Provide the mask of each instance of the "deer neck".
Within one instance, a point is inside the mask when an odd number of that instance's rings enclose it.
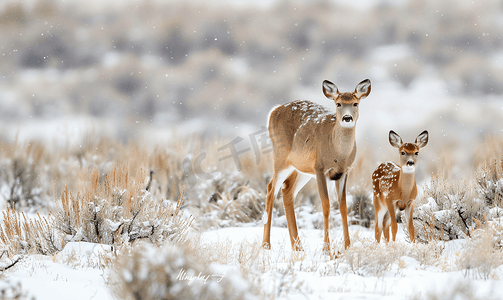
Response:
[[[410,173],[405,173],[401,168],[400,171],[399,182],[398,182],[401,189],[402,200],[407,201],[408,201],[413,188],[415,184],[415,179],[414,172]]]
[[[354,148],[355,144],[355,126],[351,128],[344,128],[337,122],[332,131],[332,146],[335,150],[341,157],[346,157],[350,155]]]

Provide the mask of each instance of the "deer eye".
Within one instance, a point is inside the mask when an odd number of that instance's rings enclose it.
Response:
[[[336,107],[341,107],[343,105],[340,103],[336,103]]]
[[[402,150],[401,155],[404,155],[407,154],[403,151]]]
[[[353,106],[356,107],[358,106],[358,103],[354,103]]]

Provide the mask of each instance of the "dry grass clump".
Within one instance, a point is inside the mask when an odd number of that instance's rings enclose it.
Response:
[[[337,260],[339,267],[345,268],[349,271],[362,276],[382,276],[385,272],[392,271],[395,265],[400,265],[400,261],[401,257],[405,256],[413,258],[422,266],[435,265],[438,261],[442,253],[442,246],[433,243],[426,245],[417,244],[411,245],[400,242],[378,243],[372,238],[360,238],[357,236],[352,237],[352,246],[342,252]]]
[[[176,142],[165,146],[157,146],[153,148],[133,142],[126,144],[99,134],[91,132],[84,134],[81,141],[75,144],[55,145],[50,151],[36,143],[29,142],[29,150],[15,144],[4,144],[5,163],[16,161],[14,152],[24,153],[29,163],[14,163],[18,166],[32,166],[30,170],[21,172],[30,178],[30,183],[41,188],[31,190],[42,193],[41,203],[33,210],[43,212],[55,208],[54,202],[50,202],[52,191],[65,191],[58,203],[66,199],[66,195],[81,199],[81,205],[94,205],[97,209],[99,203],[91,198],[104,191],[94,191],[90,188],[94,183],[87,171],[97,169],[97,180],[101,183],[116,161],[129,161],[129,178],[136,178],[136,172],[144,166],[145,176],[144,187],[154,202],[159,202],[163,199],[175,199],[185,185],[187,197],[182,207],[197,216],[195,227],[202,229],[230,226],[241,223],[260,222],[267,192],[267,186],[271,172],[271,155],[261,143],[267,140],[266,130],[251,135],[257,144],[252,145],[248,144],[249,151],[239,155],[242,170],[238,170],[233,158],[223,159],[229,152],[223,145],[231,139],[215,138],[204,138],[197,134],[193,140],[183,137],[175,137]],[[373,218],[373,212],[367,192],[368,184],[364,173],[368,164],[364,155],[359,155],[349,182],[349,194],[354,193],[352,212],[355,222],[363,226],[368,226]],[[305,206],[313,206],[318,211],[322,211],[315,183],[311,182],[299,194],[296,200],[296,207]],[[89,208],[80,207],[75,207],[78,212],[88,209],[90,223],[86,223],[79,219],[75,219],[75,223],[84,223],[88,232],[96,221]],[[283,215],[283,205],[279,199],[275,204],[275,215]],[[99,201],[114,196],[107,189],[106,195]],[[71,236],[78,233],[68,229],[64,230]],[[2,184],[10,186],[6,175]],[[1,189],[10,193],[11,187]],[[16,208],[24,201],[17,201]],[[78,191],[75,195],[71,195],[70,191]],[[136,199],[142,195],[135,194]],[[30,190],[22,187],[22,191]],[[337,203],[332,204],[337,208]]]
[[[474,152],[474,157],[473,158],[475,166],[479,166],[490,165],[494,159],[503,157],[503,136],[497,136],[489,135],[485,137],[483,142],[478,146]]]
[[[229,189],[217,195],[215,194],[200,208],[203,214],[199,220],[201,227],[205,228],[226,227],[235,225],[239,223],[247,223],[257,221],[261,219],[265,204],[266,193],[262,193],[247,185],[240,185],[236,184]]]
[[[238,266],[244,275],[248,275],[259,270],[265,271],[265,260],[262,254],[261,242],[257,241],[251,242],[244,240],[237,244],[233,244],[231,240],[228,239],[213,241],[202,240],[199,236],[192,239],[184,244],[184,248],[191,253],[200,261],[206,264],[212,264],[212,263],[225,265],[230,264]]]
[[[176,205],[164,200],[156,201],[149,192],[145,190],[147,176],[145,168],[140,168],[134,177],[130,175],[128,163],[111,166],[106,176],[101,176],[96,168],[82,181],[80,189],[75,194],[68,190],[66,185],[62,190],[61,195],[57,202],[58,206],[54,214],[54,226],[66,235],[65,241],[82,241],[107,244],[114,244],[119,241],[128,243],[138,239],[148,239],[152,242],[160,243],[166,240],[177,242],[185,240],[189,229],[193,221],[193,217],[183,218],[183,213],[180,209],[183,201],[183,193],[181,193]]]
[[[349,270],[355,274],[363,276],[380,276],[391,269],[392,264],[396,262],[401,256],[405,255],[405,251],[403,245],[396,243],[377,243],[372,239],[361,239],[352,237],[352,239],[358,241],[353,243],[340,257],[340,263],[347,264]]]
[[[149,163],[152,180],[149,187],[149,191],[153,194],[157,194],[157,196],[165,197],[168,199],[174,199],[179,193],[182,187],[184,178],[188,180],[188,176],[184,176],[184,173],[181,162],[183,157],[171,151],[158,147],[156,147],[149,155]],[[189,182],[186,182],[189,189],[193,187]]]
[[[27,218],[25,214],[16,212],[15,210],[8,209],[3,212],[3,223],[0,227],[0,243],[1,249],[7,253],[7,257],[11,258],[19,254],[37,253],[47,255],[51,255],[61,250],[63,242],[61,236],[54,230],[53,225],[54,219],[52,215],[45,217],[39,215],[35,218]]]
[[[238,223],[256,221],[260,219],[265,200],[268,173],[270,168],[270,161],[268,155],[262,155],[261,159],[254,158],[251,150],[239,157],[243,167],[241,171],[237,170],[232,158],[220,161],[227,153],[217,151],[219,138],[204,138],[197,136],[191,141],[186,137],[181,137],[173,144],[151,148],[132,142],[126,144],[91,132],[84,135],[82,141],[74,145],[55,146],[49,152],[39,144],[31,142],[25,145],[3,143],[0,149],[4,158],[0,162],[5,168],[0,174],[0,206],[2,196],[8,206],[14,205],[17,211],[25,210],[44,213],[54,208],[55,204],[51,202],[52,190],[65,191],[63,197],[72,196],[68,191],[78,191],[74,198],[84,199],[82,205],[99,205],[92,197],[103,194],[102,187],[98,192],[90,189],[96,179],[101,183],[109,172],[112,165],[119,161],[129,161],[129,178],[135,178],[140,169],[146,172],[136,181],[146,183],[142,188],[149,193],[154,202],[163,202],[162,198],[175,200],[185,185],[187,198],[182,207],[195,215],[217,214],[224,222],[214,222],[208,218],[201,218],[198,227],[227,226]],[[112,190],[108,189],[102,199],[113,197]],[[92,179],[87,170],[95,170],[96,178]],[[281,211],[281,202],[275,206]],[[89,208],[75,207],[78,211]],[[136,199],[142,195],[135,194]],[[82,223],[82,219],[74,222]]]
[[[486,222],[484,225],[480,224],[479,227],[484,229],[485,228],[491,232],[493,240],[493,247],[497,249],[503,249],[503,230],[502,217],[495,219],[491,221]],[[503,212],[499,211],[500,215]]]
[[[496,247],[494,231],[491,227],[487,226],[486,228],[474,231],[472,238],[467,241],[460,253],[457,257],[456,262],[458,269],[464,272],[466,276],[477,278],[488,279],[495,275],[494,270],[503,264],[503,251],[500,247]]]
[[[201,262],[191,253],[185,249],[168,242],[161,249],[149,244],[143,243],[137,244],[127,253],[123,253],[114,264],[112,272],[113,279],[112,288],[118,297],[122,299],[258,299],[256,291],[248,281],[237,272],[227,273],[229,271],[224,268],[211,267]]]
[[[213,228],[217,226],[225,227],[242,223],[256,222],[261,219],[264,207],[271,170],[271,156],[263,154],[262,149],[251,150],[252,146],[249,151],[239,155],[239,164],[232,158],[227,156],[230,151],[226,149],[218,152],[211,148],[207,149],[205,160],[209,162],[215,161],[219,162],[216,168],[210,171],[204,170],[199,166],[199,171],[205,173],[197,176],[198,184],[195,189],[198,193],[198,206],[201,216],[198,221],[201,228]],[[281,211],[281,204],[279,200],[275,207],[276,211]],[[226,148],[225,146],[217,149]]]
[[[438,265],[443,252],[443,247],[440,243],[418,244],[412,244],[401,242],[376,243],[374,238],[362,238],[357,234],[352,237],[352,246],[346,249],[341,249],[334,263],[333,270],[328,269],[323,271],[322,276],[330,276],[350,272],[362,276],[375,276],[379,277],[384,275],[388,272],[399,272],[399,269],[404,267],[403,257],[408,257],[415,260],[422,267]],[[340,245],[335,245],[334,250]]]
[[[480,166],[476,176],[477,187],[477,191],[485,202],[490,208],[497,207],[503,208],[503,155],[498,158],[494,158],[489,161],[484,163]]]
[[[291,293],[296,293],[300,291],[304,294],[310,287],[306,285],[303,279],[298,279],[297,271],[306,272],[313,272],[317,270],[320,264],[318,261],[321,251],[307,254],[303,252],[295,253],[288,253],[289,245],[284,244],[276,255],[268,250],[264,250],[261,246],[262,242],[257,240],[251,241],[245,239],[240,242],[236,243],[229,239],[213,239],[209,240],[203,239],[199,236],[193,238],[183,245],[185,252],[191,253],[198,261],[205,264],[230,265],[237,267],[239,270],[239,276],[243,278],[252,285],[255,291],[253,295],[258,295],[263,299],[273,299],[276,297],[287,297]],[[311,258],[316,257],[316,261],[306,261],[297,266],[296,264],[300,258],[305,259],[307,255]],[[266,273],[270,273],[270,275],[263,276]]]
[[[503,159],[501,147],[501,139],[488,137],[484,143],[477,152],[474,161],[479,163],[478,171],[470,181],[461,180],[457,182],[447,178],[439,172],[436,176],[432,175],[430,182],[424,186],[423,191],[416,200],[413,220],[416,231],[416,240],[423,242],[434,240],[450,240],[471,237],[471,233],[474,229],[479,228],[485,223],[490,223],[498,237],[500,219],[503,215]],[[406,221],[402,218],[403,226],[407,226]],[[408,234],[407,230],[403,231]]]
[[[470,232],[475,228],[476,224],[474,220],[483,220],[487,210],[483,202],[477,198],[470,184],[463,180],[456,182],[446,179],[441,175],[436,176],[432,175],[430,183],[425,185],[423,191],[416,201],[413,219],[415,229],[416,239],[421,242],[427,242],[433,240],[449,240],[470,237]],[[402,226],[407,226],[404,216],[402,219]],[[409,231],[405,230],[406,236]]]
[[[47,207],[47,193],[43,191],[41,184],[41,179],[37,174],[43,173],[44,163],[47,157],[44,146],[38,142],[18,143],[17,140],[11,146],[3,142],[0,143],[0,154],[2,158],[0,162],[0,198],[0,205],[15,209],[19,211],[23,210],[33,212],[41,210]]]
[[[113,245],[120,245],[129,243],[139,239],[147,239],[154,243],[161,243],[167,241],[178,243],[185,241],[189,230],[194,219],[192,217],[184,218],[181,209],[184,198],[183,191],[180,195],[176,203],[161,199],[154,199],[149,192],[145,190],[147,176],[145,168],[140,167],[134,176],[131,175],[128,163],[123,163],[119,165],[113,164],[109,169],[107,175],[100,176],[98,169],[94,168],[90,173],[82,172],[76,179],[77,193],[70,191],[67,184],[63,187],[60,197],[56,199],[56,209],[44,217],[27,218],[25,214],[9,209],[3,212],[3,223],[0,229],[0,244],[10,258],[16,254],[35,253],[47,255],[53,254],[61,250],[67,242],[80,241]]]
[[[364,150],[358,153],[356,160],[351,167],[347,184],[348,194],[353,195],[353,201],[348,210],[348,214],[350,217],[351,223],[360,225],[364,227],[369,228],[375,219],[375,212],[371,198],[372,192],[371,177],[367,175],[373,173],[371,161],[372,154],[370,150],[364,148]]]
[[[440,259],[444,251],[444,243],[432,241],[427,244],[413,243],[415,244],[409,244],[405,247],[406,251],[406,255],[413,258],[420,263],[421,266],[435,266],[440,264]]]

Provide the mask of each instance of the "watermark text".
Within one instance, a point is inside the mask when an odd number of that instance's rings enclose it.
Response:
[[[177,279],[181,281],[188,281],[188,285],[190,285],[195,281],[201,281],[205,284],[206,284],[212,279],[216,279],[217,282],[220,282],[223,278],[227,277],[225,271],[224,273],[220,275],[216,274],[210,275],[205,275],[200,272],[196,277],[195,275],[191,276],[188,275],[185,269],[182,268],[178,274],[176,278]]]

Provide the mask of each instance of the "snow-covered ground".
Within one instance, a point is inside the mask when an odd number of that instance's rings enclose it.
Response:
[[[430,299],[434,297],[438,299],[499,299],[503,293],[503,286],[500,279],[503,275],[503,265],[493,271],[491,278],[484,280],[467,271],[455,271],[449,270],[462,248],[463,240],[454,241],[441,244],[442,253],[437,265],[422,264],[417,259],[404,255],[384,273],[376,275],[365,274],[365,269],[357,269],[337,260],[331,261],[321,254],[322,231],[315,229],[299,230],[306,253],[299,259],[293,262],[287,228],[273,227],[271,236],[272,250],[261,250],[260,259],[267,259],[274,264],[260,276],[267,293],[279,299]],[[68,243],[64,250],[53,257],[35,255],[27,256],[19,263],[4,273],[2,285],[21,283],[24,292],[36,299],[115,299],[109,288],[109,269],[103,268],[101,260],[111,256],[110,247],[87,243]],[[235,248],[244,241],[257,244],[261,241],[263,228],[259,226],[225,228],[202,233],[202,243],[231,242]],[[353,242],[352,247],[365,247],[373,238],[373,231],[356,226],[351,226],[351,235]],[[400,226],[396,243],[382,247],[415,247],[406,242]],[[332,230],[332,240],[340,241],[339,228]]]
[[[105,269],[100,269],[100,256],[104,256],[109,255],[110,246],[87,243],[68,243],[63,251],[52,257],[40,255],[27,255],[16,265],[4,273],[4,279],[0,288],[10,285],[15,285],[19,282],[21,284],[23,292],[27,293],[28,299],[64,299],[114,299],[106,283],[109,271]]]
[[[458,299],[470,299],[474,296],[480,299],[498,299],[503,293],[503,287],[499,279],[503,273],[503,267],[498,268],[496,279],[474,279],[460,271],[445,272],[440,266],[423,265],[412,257],[402,256],[399,264],[393,264],[390,270],[379,276],[371,276],[362,273],[358,274],[347,270],[347,266],[339,265],[339,270],[332,270],[338,265],[336,261],[327,260],[327,256],[320,256],[323,238],[321,229],[300,230],[301,239],[306,250],[304,259],[295,263],[292,270],[295,275],[294,283],[300,283],[302,288],[285,296],[286,299],[412,299],[428,298],[435,295],[442,299],[458,293],[467,297]],[[204,238],[210,241],[221,240],[230,240],[236,244],[244,240],[261,242],[263,227],[243,227],[241,228],[227,228],[203,233]],[[292,255],[287,228],[272,228],[271,240],[272,251],[264,251],[263,255],[273,257],[281,261],[280,257],[288,257]],[[457,240],[442,244],[443,256],[439,261],[443,261],[447,265],[453,264],[452,260],[458,255],[464,241]],[[350,226],[351,237],[358,240],[352,247],[363,247],[361,240],[368,241],[373,240],[374,231],[357,226]],[[405,247],[410,247],[400,226],[396,243]],[[335,240],[340,242],[342,233],[337,230],[331,230],[335,235]],[[327,269],[335,271],[336,275],[323,275]],[[264,278],[276,276],[273,272],[263,273]],[[462,287],[468,287],[470,291],[464,291]],[[305,266],[315,266],[309,271],[304,271],[311,268]],[[275,284],[274,289],[280,288]]]
[[[364,75],[372,80],[372,91],[368,98],[362,101],[356,134],[359,150],[372,156],[368,163],[377,166],[380,161],[395,160],[398,155],[388,142],[388,132],[392,129],[399,133],[406,142],[411,141],[425,128],[431,135],[430,143],[420,154],[417,182],[422,187],[432,173],[446,171],[452,179],[472,179],[476,166],[475,155],[488,135],[499,139],[503,132],[501,92],[468,93],[459,71],[474,76],[465,78],[475,86],[488,80],[487,87],[498,87],[498,75],[503,68],[503,52],[491,43],[483,28],[498,28],[494,24],[484,27],[483,22],[463,22],[472,16],[468,14],[462,19],[453,19],[452,23],[464,25],[458,30],[480,32],[481,49],[487,48],[488,63],[481,59],[456,60],[456,55],[464,58],[464,35],[460,35],[459,52],[448,52],[453,61],[451,68],[440,68],[441,63],[433,63],[427,51],[411,48],[412,43],[398,36],[406,34],[397,29],[397,40],[381,41],[360,45],[365,50],[359,59],[336,55],[339,49],[327,56],[326,71],[306,72],[321,80],[312,86],[283,80],[286,75],[306,73],[298,71],[310,64],[296,64],[289,70],[290,60],[315,62],[316,44],[323,29],[312,35],[313,49],[299,50],[299,56],[286,56],[285,69],[270,77],[278,86],[288,82],[289,99],[281,99],[281,93],[263,108],[242,105],[251,115],[256,114],[254,122],[222,118],[223,112],[217,101],[229,96],[219,88],[197,90],[214,101],[208,106],[196,95],[192,101],[202,101],[202,107],[208,107],[204,117],[196,116],[184,119],[177,115],[177,106],[166,106],[160,101],[156,102],[160,111],[149,118],[138,119],[132,107],[123,117],[95,117],[85,114],[67,115],[67,104],[57,92],[47,96],[37,94],[42,91],[73,90],[81,84],[76,78],[97,77],[99,70],[108,71],[111,63],[131,65],[129,52],[121,53],[104,43],[103,66],[100,59],[86,71],[79,67],[75,71],[46,66],[48,70],[14,69],[3,67],[2,98],[0,103],[5,115],[15,114],[0,121],[3,139],[23,143],[40,139],[49,148],[77,149],[82,147],[87,136],[98,138],[104,136],[125,142],[130,139],[154,147],[176,140],[176,136],[209,135],[223,138],[225,144],[236,137],[245,137],[240,149],[252,147],[247,138],[267,123],[265,109],[290,100],[310,99],[334,110],[334,104],[324,97],[319,86],[323,78],[331,79],[343,91],[351,91]],[[459,260],[470,248],[465,247],[470,240],[435,242],[429,245],[408,243],[400,225],[396,243],[374,245],[374,230],[351,225],[352,248],[346,251],[341,247],[342,235],[340,225],[331,229],[333,248],[342,253],[339,258],[332,261],[322,254],[322,231],[311,224],[320,214],[300,209],[302,216],[297,215],[305,254],[292,253],[284,216],[276,218],[271,234],[272,250],[259,250],[257,260],[270,263],[249,276],[273,299],[503,299],[503,265],[492,269],[483,276],[476,268],[459,268]],[[71,242],[55,256],[25,255],[21,261],[0,276],[0,296],[18,292],[30,299],[116,299],[112,291],[110,262],[115,257],[108,245]],[[148,77],[151,94],[171,102],[171,91],[186,76],[186,84],[193,85],[200,77],[199,61],[215,59],[215,64],[239,78],[237,87],[246,90],[252,83],[261,89],[259,78],[267,74],[260,68],[267,68],[253,65],[253,47],[236,55],[222,58],[209,53],[200,54],[197,48],[187,58],[189,71],[177,71],[175,66],[156,63],[157,69],[152,67],[150,53],[138,59],[138,71],[153,70],[172,87],[155,89],[155,80]],[[200,233],[202,243],[210,244],[231,243],[230,249],[261,244],[263,228],[257,224],[239,224],[239,227],[228,227],[191,234],[190,239],[196,239]],[[363,13],[377,7],[390,8],[415,2],[404,0],[330,0],[343,8],[350,6]],[[86,0],[83,8],[100,17],[103,11],[119,11],[145,1],[140,0]],[[217,0],[211,4],[237,11],[248,9],[255,13],[272,8],[283,1],[274,0],[242,1]],[[425,22],[431,16],[452,13],[453,7],[448,4],[418,18],[426,31],[437,19]],[[482,21],[492,20],[487,8],[479,13],[472,1],[461,1],[459,7],[469,7]],[[19,61],[17,44],[12,42],[12,54],[6,41],[2,62]],[[37,36],[46,32],[28,31],[24,22],[18,30],[10,29],[14,36]],[[38,1],[8,0],[0,3],[2,11],[8,5],[24,2],[30,13]],[[45,117],[31,116],[38,101],[49,103]],[[208,170],[233,171],[217,169],[221,156],[206,159]],[[214,264],[215,270],[238,269],[238,265],[231,260],[226,264]],[[304,20],[293,16],[283,26],[291,31],[276,31],[287,34],[297,32],[291,20]],[[253,39],[247,36],[236,36],[237,45],[252,44]],[[402,86],[396,78],[410,71],[411,81]],[[384,23],[366,20],[359,25],[366,29]],[[397,28],[417,28],[400,21],[410,21],[408,16],[395,24]],[[66,7],[78,1],[56,0],[51,2]],[[258,46],[273,44],[284,37],[275,36]],[[75,30],[75,36],[89,31],[87,21],[84,27]],[[214,152],[219,146],[206,145],[202,152]],[[437,32],[448,41],[455,32]],[[142,103],[144,99],[127,96],[131,103]],[[424,33],[420,30],[409,35],[412,41]],[[402,252],[397,259],[387,260],[385,256]],[[118,82],[112,73],[104,77],[112,83]],[[243,98],[243,104],[254,103],[251,95]],[[183,2],[179,0],[155,0],[154,3]],[[117,69],[117,74],[134,74],[129,70]],[[476,62],[483,67],[477,72],[471,72]],[[227,220],[215,220],[221,226],[228,226]],[[6,207],[7,197],[1,198],[0,207]],[[61,114],[53,111],[52,97]],[[49,22],[41,20],[40,26],[54,26]],[[197,0],[191,3],[199,6],[208,2]],[[25,119],[13,118],[18,110]],[[10,186],[4,185],[5,194],[10,195]],[[145,33],[156,34],[154,29],[143,29]],[[359,31],[355,31],[354,39],[363,37]],[[424,40],[432,39],[432,33],[425,35]],[[362,21],[356,13],[353,22]],[[89,38],[90,43],[99,44],[98,40]],[[363,70],[350,70],[364,64]],[[476,35],[467,35],[467,42]],[[346,58],[347,65],[338,63]],[[271,174],[259,173],[261,178]],[[126,35],[134,36],[135,29]],[[136,46],[136,39],[129,40]],[[440,216],[445,212],[433,212]]]

